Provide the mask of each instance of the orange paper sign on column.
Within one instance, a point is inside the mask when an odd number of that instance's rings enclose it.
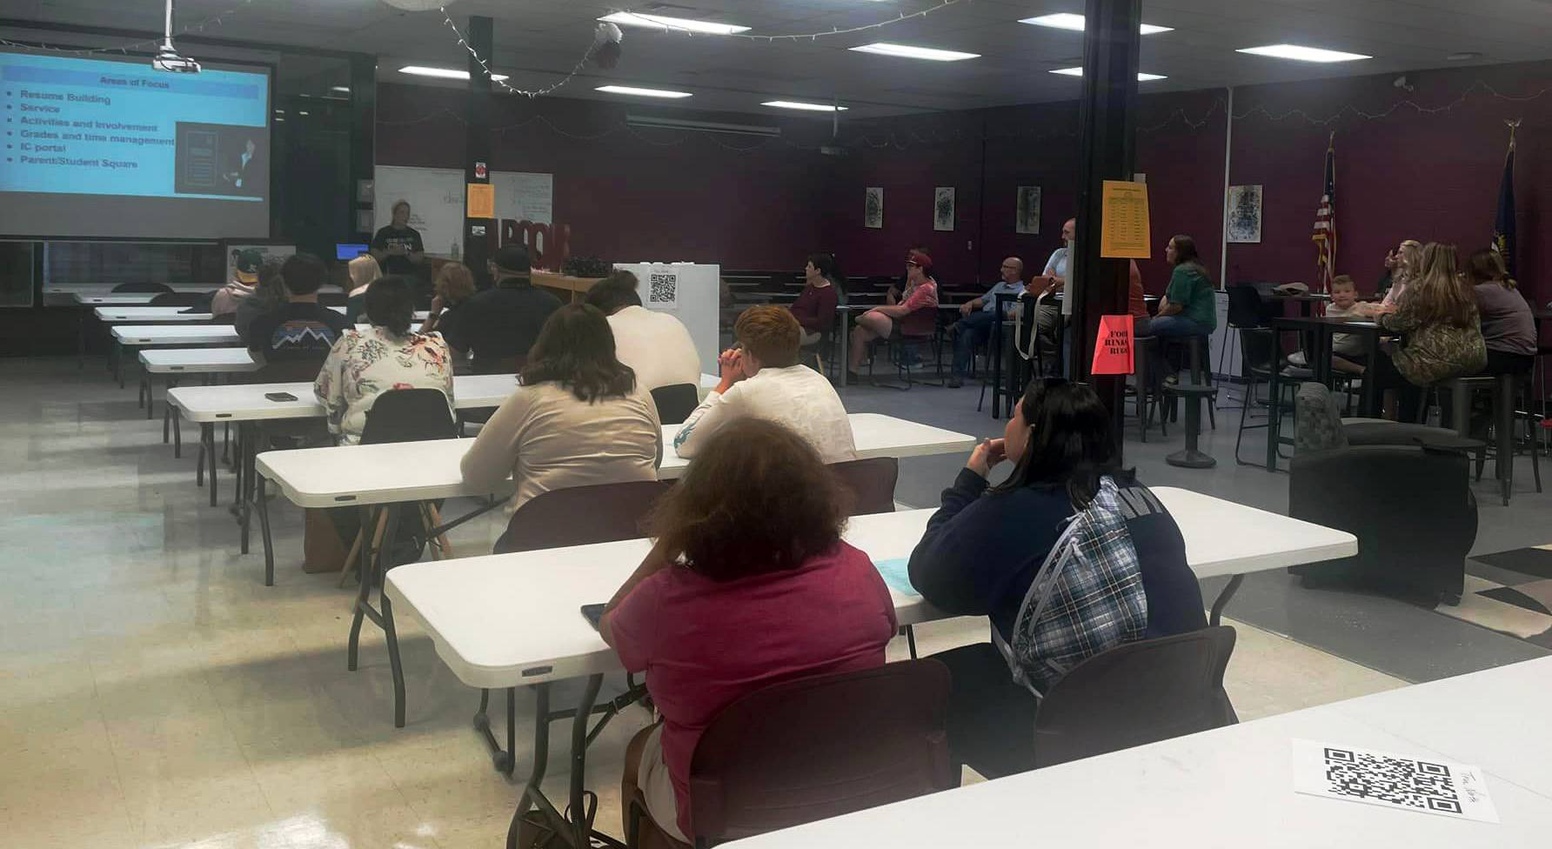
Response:
[[[1101,315],[1091,371],[1095,375],[1128,375],[1134,373],[1133,315]]]

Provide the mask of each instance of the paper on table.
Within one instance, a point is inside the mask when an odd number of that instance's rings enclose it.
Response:
[[[908,571],[908,558],[894,558],[875,562],[875,566],[891,590],[906,596],[919,597],[920,593],[911,584]]]
[[[1480,767],[1444,761],[1420,760],[1404,755],[1297,739],[1293,743],[1294,788],[1296,792],[1333,799],[1484,822],[1500,822],[1488,792]]]

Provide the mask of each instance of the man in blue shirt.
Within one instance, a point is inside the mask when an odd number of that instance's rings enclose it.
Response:
[[[1000,271],[1001,280],[983,296],[969,301],[960,307],[962,318],[955,326],[955,349],[951,376],[947,385],[951,388],[961,387],[976,350],[988,338],[996,320],[997,294],[1020,296],[1026,289],[1022,279],[1024,264],[1020,257],[1009,257],[1003,260]],[[1013,301],[1004,305],[1004,314],[1010,312],[1017,302]]]

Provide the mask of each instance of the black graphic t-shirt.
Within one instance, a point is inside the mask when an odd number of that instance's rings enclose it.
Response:
[[[287,303],[276,310],[256,317],[248,327],[249,350],[262,352],[267,362],[289,361],[315,359],[321,362],[335,343],[350,325],[343,314],[315,303]]]
[[[390,224],[379,229],[374,236],[371,245],[372,250],[385,251],[394,247],[402,247],[406,253],[420,252],[424,250],[421,234],[411,227],[397,228]],[[384,274],[414,274],[415,266],[406,255],[394,255],[390,254],[382,259],[381,263]]]

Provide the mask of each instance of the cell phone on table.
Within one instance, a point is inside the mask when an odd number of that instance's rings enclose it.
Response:
[[[595,630],[599,629],[600,621],[606,606],[605,604],[589,604],[581,606],[580,611],[583,616]]]
[[[293,402],[298,400],[296,396],[287,392],[273,392],[266,393],[264,397],[268,400],[275,402]]]

